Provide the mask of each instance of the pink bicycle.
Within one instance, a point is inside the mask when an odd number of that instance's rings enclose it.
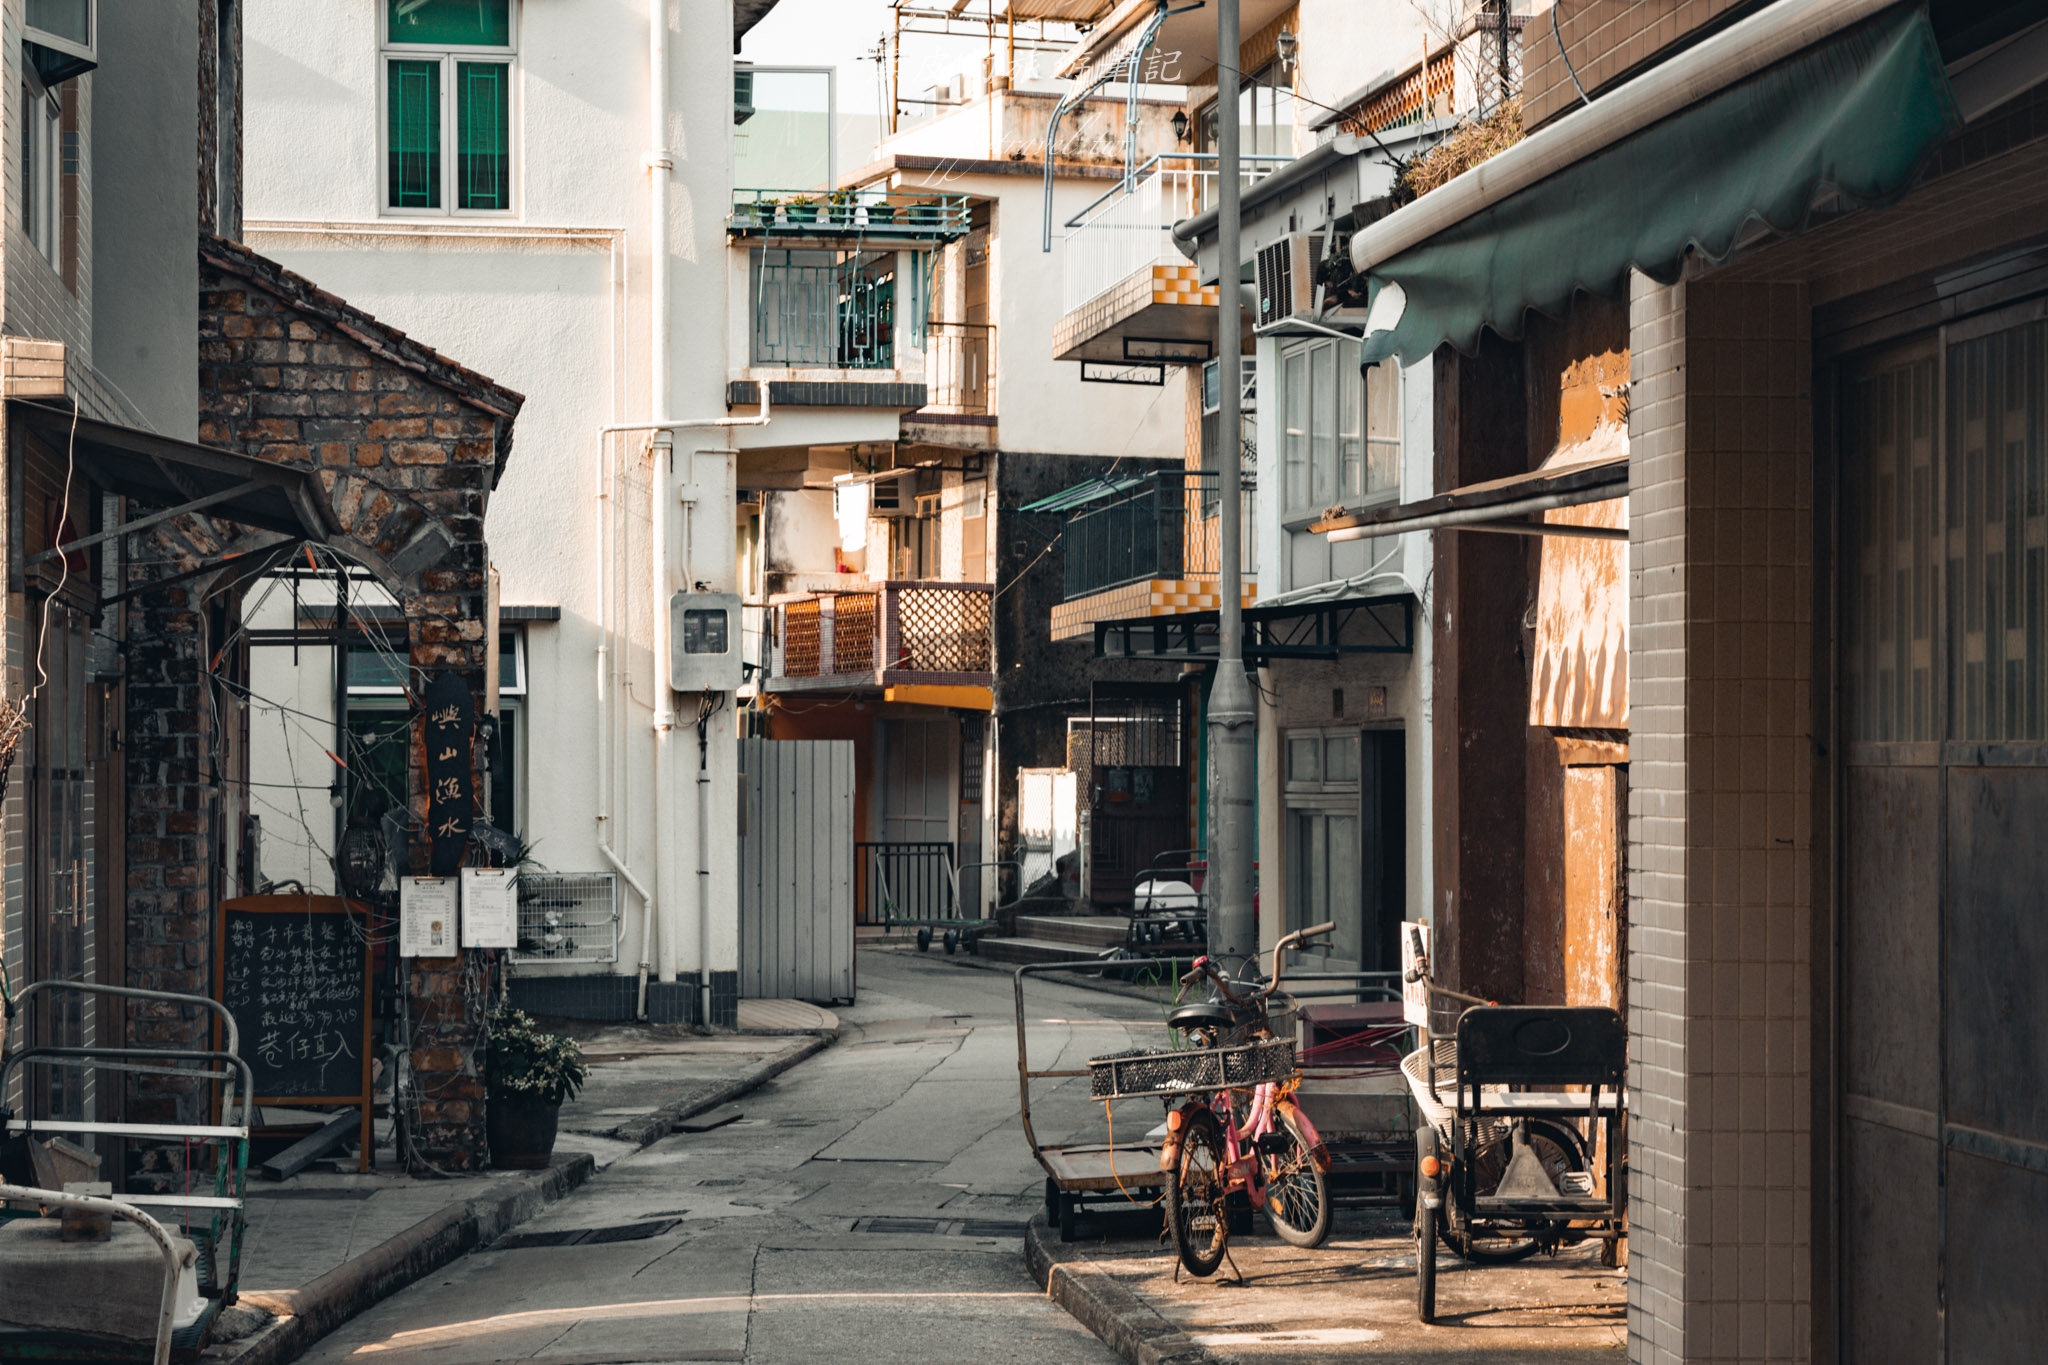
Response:
[[[1167,1175],[1164,1213],[1181,1265],[1199,1278],[1213,1274],[1228,1253],[1230,1196],[1242,1192],[1254,1208],[1264,1210],[1277,1236],[1292,1245],[1312,1248],[1326,1239],[1332,1219],[1326,1181],[1327,1153],[1313,1125],[1294,1098],[1301,1079],[1291,1040],[1273,1038],[1266,1006],[1280,988],[1284,951],[1335,930],[1332,922],[1286,935],[1274,946],[1271,982],[1241,995],[1205,955],[1181,981],[1182,990],[1205,978],[1216,988],[1217,1000],[1179,1006],[1167,1019],[1215,1064],[1204,1078],[1222,1082],[1169,1110],[1160,1167]]]

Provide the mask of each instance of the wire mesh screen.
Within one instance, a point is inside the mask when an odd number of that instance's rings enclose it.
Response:
[[[574,874],[524,872],[519,881],[519,929],[517,946],[510,956],[514,962],[610,963],[618,957],[620,922],[616,875],[609,873]]]
[[[1130,766],[1176,766],[1182,762],[1182,699],[1177,688],[1098,684],[1092,689],[1092,714],[1089,722],[1091,767]]]
[[[983,588],[904,587],[897,591],[899,656],[892,666],[899,669],[932,672],[987,672],[990,667],[990,593]]]
[[[1091,1097],[1099,1099],[1195,1092],[1250,1086],[1285,1079],[1295,1071],[1295,1051],[1293,1041],[1282,1039],[1227,1048],[1199,1048],[1165,1052],[1136,1051],[1090,1059]]]
[[[868,672],[875,668],[877,617],[877,594],[839,594],[834,602],[833,673]]]

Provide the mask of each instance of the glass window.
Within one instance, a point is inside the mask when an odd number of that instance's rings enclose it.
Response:
[[[26,0],[24,15],[28,38],[37,41],[54,41],[67,47],[89,52],[93,42],[93,0]]]
[[[386,126],[385,208],[402,212],[511,212],[514,67],[509,59],[480,60],[478,49],[507,51],[513,46],[514,16],[511,0],[387,0],[385,74]]]
[[[1321,763],[1321,741],[1312,735],[1290,738],[1288,746],[1288,769],[1287,780],[1291,782],[1316,782],[1322,780]]]
[[[59,237],[61,154],[61,108],[56,98],[43,90],[37,82],[25,78],[21,87],[22,135],[22,163],[20,221],[25,235],[42,255],[53,263],[57,260]]]
[[[1399,495],[1400,453],[1400,372],[1395,364],[1376,365],[1361,376],[1359,347],[1354,342],[1321,339],[1295,347],[1282,356],[1283,516],[1292,527],[1315,521],[1332,505],[1356,506],[1391,500]]]
[[[510,0],[387,0],[389,41],[393,44],[410,44],[509,47],[511,43]],[[39,0],[44,4],[61,4],[65,0]]]

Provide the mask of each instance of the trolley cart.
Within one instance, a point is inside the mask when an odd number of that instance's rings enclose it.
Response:
[[[0,1358],[31,1357],[41,1360],[153,1360],[197,1361],[221,1310],[236,1301],[243,1236],[253,1072],[239,1054],[235,1019],[219,1002],[205,996],[49,979],[27,985],[15,999],[5,1035],[0,1035],[0,1096],[6,1095],[18,1068],[27,1079],[31,1067],[176,1077],[214,1087],[214,1124],[120,1123],[18,1117],[0,1108],[0,1143],[29,1144],[40,1135],[138,1139],[182,1146],[189,1154],[187,1187],[181,1191],[115,1193],[112,1201],[130,1212],[117,1215],[168,1248],[189,1243],[183,1274],[194,1293],[180,1297],[167,1340],[160,1330],[153,1354],[140,1344],[126,1357],[102,1339],[49,1330],[0,1327]],[[35,997],[67,993],[141,1000],[212,1012],[221,1020],[225,1045],[222,1050],[121,1047],[21,1046],[16,1031],[33,1018]],[[36,1194],[39,1203],[78,1202],[55,1195]]]
[[[960,915],[932,917],[899,916],[895,912],[899,904],[889,886],[886,872],[877,869],[878,885],[883,897],[883,913],[879,920],[886,934],[898,928],[915,928],[918,951],[928,951],[935,940],[942,942],[946,955],[952,955],[964,945],[970,953],[976,953],[978,938],[997,926],[997,920]],[[1021,876],[1021,865],[1012,859],[965,864],[951,871],[952,904],[956,911],[964,903],[960,891],[963,873],[993,867],[1018,868]]]
[[[1032,1070],[1028,1060],[1025,997],[1026,977],[1059,972],[1103,972],[1100,962],[1031,964],[1013,973],[1021,1121],[1025,1137],[1045,1174],[1047,1220],[1059,1228],[1063,1242],[1074,1239],[1080,1215],[1089,1204],[1121,1204],[1129,1200],[1145,1203],[1162,1193],[1167,1177],[1160,1169],[1161,1140],[1146,1134],[1159,1121],[1150,1116],[1132,1121],[1133,1136],[1100,1143],[1048,1144],[1039,1142],[1032,1120],[1032,1082],[1091,1077],[1091,1094],[1096,1070],[1090,1067]],[[1171,958],[1130,960],[1118,966],[1157,968],[1160,979],[1171,981],[1183,966]]]

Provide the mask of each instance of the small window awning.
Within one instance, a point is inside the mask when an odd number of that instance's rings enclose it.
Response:
[[[1017,510],[1027,513],[1060,513],[1078,509],[1145,485],[1149,480],[1141,476],[1116,480],[1100,477],[1096,477],[1025,505]]]
[[[1350,512],[1335,509],[1308,529],[1340,540],[1436,529],[1456,529],[1608,539],[1627,539],[1626,529],[1543,522],[1542,512],[1627,496],[1630,473],[1626,446],[1617,454],[1604,454],[1592,459],[1555,461],[1536,471],[1461,487],[1418,501]]]
[[[7,404],[14,420],[63,458],[67,452],[76,469],[97,486],[155,509],[145,516],[45,552],[40,558],[68,552],[188,513],[201,512],[255,529],[322,542],[341,530],[321,485],[310,470],[291,467],[75,415],[68,409],[14,399]]]
[[[1569,115],[1353,236],[1352,265],[1368,277],[1371,297],[1365,363],[1397,355],[1413,363],[1446,341],[1470,354],[1487,328],[1505,338],[1519,338],[1529,309],[1561,316],[1576,291],[1618,297],[1633,268],[1667,284],[1676,280],[1689,253],[1718,264],[1747,246],[1807,230],[1844,211],[1889,203],[1912,187],[1935,152],[1962,124],[1934,33],[1919,5],[1880,6],[1873,0],[1781,0]]]

